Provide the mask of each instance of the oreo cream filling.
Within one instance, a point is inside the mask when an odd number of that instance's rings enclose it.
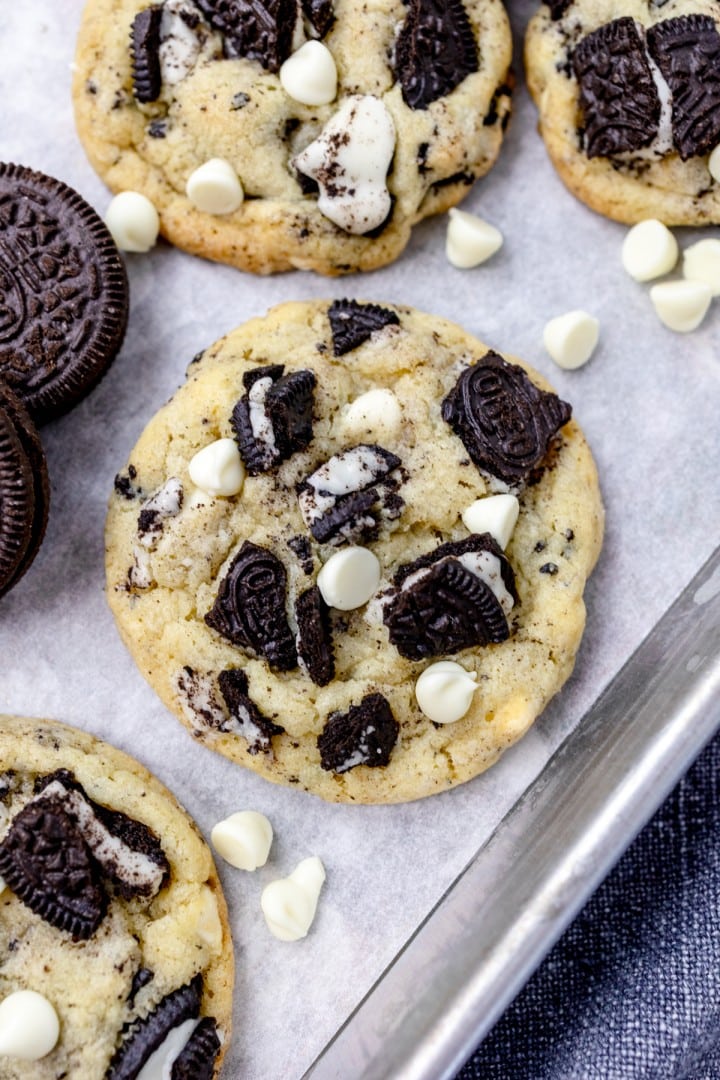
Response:
[[[162,82],[165,85],[175,85],[187,77],[193,69],[199,56],[202,42],[197,30],[200,20],[200,13],[194,5],[186,0],[166,0],[163,6],[160,28],[160,43],[158,51]]]
[[[189,1041],[200,1022],[199,1018],[190,1018],[170,1030],[162,1043],[150,1056],[137,1074],[137,1080],[165,1080],[172,1076],[172,1067],[182,1051]]]

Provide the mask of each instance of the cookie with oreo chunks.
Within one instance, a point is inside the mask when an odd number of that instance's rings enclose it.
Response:
[[[299,787],[331,801],[398,802],[437,793],[480,773],[525,731],[572,670],[584,623],[583,589],[602,544],[603,514],[595,465],[569,405],[556,397],[541,376],[513,357],[499,355],[456,325],[404,306],[344,301],[342,334],[354,347],[336,352],[338,302],[316,301],[283,304],[232,332],[189,367],[186,382],[147,426],[118,475],[133,482],[116,484],[110,499],[106,528],[107,597],[125,644],[155,691],[198,741],[273,781]],[[239,494],[214,497],[192,481],[188,462],[209,443],[244,436],[234,429],[234,409],[249,372],[282,364],[285,378],[307,371],[316,377],[311,438],[263,471],[247,476]],[[436,723],[420,710],[413,688],[429,665],[450,659],[478,679],[467,714],[453,723]],[[520,502],[518,523],[504,552],[490,535],[469,533],[462,516],[470,505],[510,486]],[[151,507],[154,532],[143,530]]]
[[[128,318],[128,285],[124,264],[109,231],[93,208],[79,194],[62,181],[25,167],[0,162],[0,375],[20,397],[38,425],[66,412],[90,391],[103,376],[122,345]]]
[[[666,3],[627,0],[619,7],[604,0],[554,0],[542,4],[528,26],[525,49],[528,84],[539,111],[541,133],[555,168],[570,191],[597,212],[629,225],[653,217],[670,226],[720,224],[720,177],[709,159],[720,143],[720,11],[714,0],[672,0]]]
[[[0,380],[0,597],[16,584],[33,562],[43,540],[48,518],[50,495],[46,459],[37,429],[21,401],[6,384]]]
[[[73,93],[77,131],[93,166],[112,191],[136,190],[146,195],[159,211],[161,232],[170,242],[197,255],[263,274],[298,268],[334,275],[374,269],[394,261],[407,246],[413,224],[456,205],[496,160],[511,112],[511,33],[502,0],[400,0],[373,6],[358,0],[144,0],[88,0],[78,38]],[[197,169],[217,158],[238,175],[234,201],[216,211],[186,187]]]
[[[0,715],[0,878],[0,1000],[21,989],[42,993],[58,1015],[60,1035],[55,1048],[35,1065],[33,1075],[76,1076],[88,1080],[119,1080],[135,1076],[155,1052],[188,1065],[182,1076],[202,1080],[217,1076],[230,1039],[234,971],[226,905],[209,848],[173,795],[134,759],[86,733],[57,722]],[[27,1080],[29,1064],[15,1057],[3,1057],[3,1080]]]

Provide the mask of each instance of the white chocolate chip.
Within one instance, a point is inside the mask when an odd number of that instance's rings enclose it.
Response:
[[[40,1060],[52,1051],[58,1040],[60,1028],[58,1017],[53,1005],[41,994],[31,990],[22,990],[11,994],[0,1003],[0,1056],[14,1057],[27,1061]]]
[[[239,177],[230,163],[220,158],[214,158],[209,160],[195,170],[188,179],[186,186],[186,192],[189,199],[196,208],[204,212],[215,215],[224,215],[232,213],[239,208],[243,201],[244,193]]]
[[[582,310],[575,310],[550,320],[544,328],[543,339],[546,350],[554,361],[563,369],[576,369],[588,361],[597,344],[599,335],[599,321]]]
[[[650,297],[656,313],[664,325],[677,332],[691,332],[699,326],[708,311],[712,298],[712,291],[709,285],[702,282],[682,280],[663,283],[653,286],[650,291]]]
[[[705,283],[709,286],[714,297],[720,296],[720,239],[703,239],[691,245],[684,251],[683,268],[683,274],[686,279]]]
[[[358,546],[349,546],[332,554],[320,571],[317,578],[317,585],[327,605],[340,610],[347,611],[356,609],[367,603],[377,589],[380,579],[380,564],[375,554],[366,548]]]
[[[123,251],[135,253],[143,253],[149,251],[157,241],[159,230],[159,215],[153,203],[144,195],[133,191],[125,191],[115,196],[110,202],[105,217],[105,222],[118,248]]]
[[[712,177],[716,182],[720,183],[720,143],[710,154],[708,162],[708,168]]]
[[[303,104],[315,106],[329,104],[335,99],[337,91],[337,71],[334,59],[328,48],[318,40],[308,40],[281,65],[279,76],[282,87],[290,97]]]
[[[479,265],[487,260],[499,250],[503,242],[503,237],[498,229],[475,215],[454,208],[449,210],[449,219],[446,236],[446,256],[452,265],[461,269],[471,268]]]
[[[456,722],[466,714],[470,707],[473,695],[478,688],[476,681],[478,675],[469,672],[459,664],[453,661],[440,661],[432,664],[421,673],[416,682],[415,693],[418,704],[422,712],[435,723],[443,724]]]
[[[498,494],[476,500],[462,512],[462,520],[468,530],[472,533],[490,533],[500,546],[505,549],[513,532],[519,513],[519,501],[513,494]]]
[[[674,236],[663,223],[654,218],[641,222],[631,228],[626,235],[622,247],[622,264],[627,273],[638,282],[645,282],[669,273],[676,265],[679,252],[678,244]]]
[[[273,831],[270,822],[263,814],[253,811],[242,811],[232,815],[214,826],[211,833],[211,840],[215,849],[223,859],[235,867],[249,871],[253,871],[266,864],[273,838]]]
[[[293,163],[300,172],[316,180],[321,190],[317,205],[323,215],[348,233],[362,235],[383,224],[391,208],[391,197],[386,185],[387,172],[395,150],[395,127],[391,116],[381,99],[370,95],[352,95],[347,98],[323,129],[319,137],[294,159]]]
[[[0,896],[5,891],[6,887],[6,883],[2,877],[1,875],[0,878]]]
[[[211,889],[207,886],[202,886],[201,894],[198,903],[197,935],[200,941],[209,947],[216,955],[221,951],[223,931],[216,899]]]
[[[325,880],[325,871],[321,861],[317,856],[303,859],[289,877],[271,882],[263,891],[261,897],[261,905],[268,927],[273,935],[281,940],[288,941],[298,940],[306,936],[315,916],[320,891]]]
[[[227,497],[239,494],[242,490],[245,478],[245,470],[236,441],[231,438],[221,438],[205,446],[193,456],[188,466],[189,474],[195,486],[211,496],[222,496]]]
[[[340,421],[344,434],[362,437],[371,434],[387,439],[396,435],[400,428],[402,419],[400,405],[395,394],[390,389],[376,388],[366,392],[347,405],[341,416]]]

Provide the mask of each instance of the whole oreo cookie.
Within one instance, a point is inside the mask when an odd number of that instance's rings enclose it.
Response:
[[[22,576],[29,567],[38,551],[46,529],[49,505],[49,484],[45,455],[34,423],[20,401],[7,385],[0,381],[0,596],[11,588]]]
[[[0,375],[23,400],[29,412],[39,424],[67,412],[100,380],[122,345],[128,317],[128,286],[124,264],[109,232],[95,211],[79,194],[60,180],[19,165],[0,163]]]

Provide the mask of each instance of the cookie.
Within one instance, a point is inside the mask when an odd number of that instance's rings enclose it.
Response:
[[[299,268],[335,275],[387,265],[403,251],[415,222],[455,205],[494,163],[510,113],[511,30],[500,0],[393,0],[378,6],[350,0],[170,0],[148,5],[147,0],[88,0],[79,34],[73,92],[77,129],[92,164],[113,192],[133,190],[148,196],[159,212],[162,234],[180,248],[260,274]]]
[[[0,377],[12,386],[38,424],[65,413],[97,384],[122,346],[128,315],[128,287],[124,264],[108,230],[94,210],[76,191],[57,179],[18,165],[0,163]]]
[[[283,304],[207,349],[189,368],[187,381],[149,424],[115,481],[106,526],[107,596],[121,634],[144,676],[196,739],[268,778],[336,801],[391,802],[427,796],[474,777],[521,736],[570,674],[584,625],[583,588],[601,545],[603,516],[595,465],[571,411],[526,364],[498,355],[454,324],[401,306],[345,301]],[[264,405],[281,379],[312,387],[312,408],[301,394],[297,407],[304,435],[282,459],[272,457],[293,422],[286,414],[278,425]],[[505,550],[512,521],[490,533],[469,531],[462,515],[479,500],[484,508],[519,504],[519,518]],[[215,457],[218,475],[226,468],[228,440],[234,438],[237,462],[246,467],[220,497],[210,469],[198,475],[195,455]],[[420,707],[415,693],[419,677],[428,672],[441,708]],[[251,428],[236,431],[237,402],[244,402]],[[450,700],[466,694],[472,691],[460,713]],[[263,471],[256,471],[259,449],[267,451]]]
[[[525,50],[528,84],[540,112],[540,129],[554,165],[569,190],[595,210],[627,225],[654,217],[669,225],[705,225],[720,222],[720,177],[709,159],[720,143],[720,13],[714,0],[668,0],[662,4],[628,0],[619,6],[600,0],[554,0],[541,6],[528,27]]]
[[[176,1079],[207,1080],[216,1076],[230,1035],[233,971],[226,907],[210,852],[192,821],[168,791],[136,761],[90,735],[54,722],[0,715],[0,1001],[27,990],[43,996],[59,1019],[59,1039],[39,1060],[33,1061],[34,1045],[26,1048],[33,1063],[16,1056],[2,1057],[2,1076],[8,1080],[66,1076],[94,1080],[122,1080],[133,1077],[151,1059],[159,1077],[164,1061]]]
[[[46,459],[36,427],[21,402],[5,383],[0,380],[0,597],[16,584],[32,563],[42,543],[48,519],[50,494]]]

